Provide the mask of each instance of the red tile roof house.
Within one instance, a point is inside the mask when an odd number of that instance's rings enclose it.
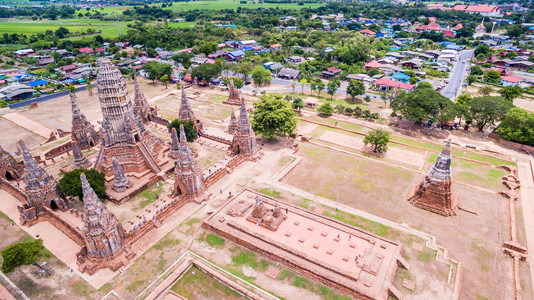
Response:
[[[504,86],[514,86],[522,84],[524,82],[523,78],[512,76],[502,76],[501,79],[501,85]]]
[[[365,70],[368,71],[372,69],[377,69],[381,67],[383,65],[375,60],[369,62],[364,65]]]
[[[93,53],[93,49],[91,48],[85,47],[87,48],[82,48],[78,49],[79,52],[85,54],[91,54]]]
[[[358,31],[363,35],[366,36],[375,36],[376,34],[376,33],[368,29],[366,29]]]
[[[374,83],[375,87],[381,91],[389,91],[389,90],[397,88],[405,90],[408,92],[414,89],[415,85],[403,83],[398,81],[396,81],[389,79],[382,78],[377,80]]]
[[[72,64],[71,65],[67,65],[60,67],[60,69],[63,73],[67,74],[71,73],[75,70],[77,69],[76,65]]]
[[[322,77],[326,79],[331,78],[336,76],[343,71],[334,67],[330,67],[323,71],[322,73]]]

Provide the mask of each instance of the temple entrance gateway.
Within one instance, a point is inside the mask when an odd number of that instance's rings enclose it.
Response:
[[[53,199],[50,203],[50,208],[54,211],[56,211],[58,208],[57,204]]]
[[[5,177],[8,181],[12,181],[15,180],[15,179],[11,172],[6,170],[5,173]]]

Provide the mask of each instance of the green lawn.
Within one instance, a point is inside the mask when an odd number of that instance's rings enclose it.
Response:
[[[89,28],[102,31],[101,35],[104,37],[116,37],[118,34],[118,27],[116,21],[103,21],[92,19],[78,19],[60,20],[52,21],[48,20],[42,21],[37,21],[13,19],[9,19],[0,21],[0,34],[7,33],[32,34],[43,33],[49,29],[54,31],[60,27],[64,27],[73,32],[78,32],[85,31]],[[134,22],[121,22],[121,25],[123,32],[128,31],[127,24]]]

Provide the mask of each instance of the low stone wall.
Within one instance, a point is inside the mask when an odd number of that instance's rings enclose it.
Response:
[[[23,190],[17,187],[10,182],[2,178],[0,178],[0,189],[2,189],[9,193],[11,195],[16,198],[24,204],[28,204],[27,195]]]
[[[45,159],[52,159],[65,153],[67,153],[71,151],[72,149],[72,141],[70,141],[66,143],[52,149],[48,151],[44,154]]]
[[[171,123],[167,120],[159,116],[155,115],[152,117],[152,121],[157,124],[165,126],[169,126],[167,125]]]
[[[220,143],[228,145],[231,145],[232,141],[224,139],[225,138],[214,136],[215,135],[210,135],[204,132],[201,132],[200,135],[202,137],[213,140]]]
[[[70,224],[65,221],[53,211],[47,207],[43,207],[46,213],[38,218],[47,221],[53,225],[75,242],[79,245],[83,247],[85,244],[83,235],[80,230],[74,227]]]
[[[531,146],[509,141],[503,139],[496,134],[492,133],[491,133],[487,136],[493,139],[498,143],[510,148],[520,151],[528,151],[532,153],[534,153],[534,146]]]

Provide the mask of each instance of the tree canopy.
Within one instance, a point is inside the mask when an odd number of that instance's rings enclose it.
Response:
[[[497,131],[498,135],[503,139],[511,141],[529,145],[534,147],[534,114],[520,108],[515,107],[510,109],[504,118]]]
[[[270,83],[272,78],[271,73],[269,70],[267,70],[260,65],[257,66],[253,68],[251,75],[254,82],[257,86],[260,86],[264,84]]]
[[[408,93],[402,93],[391,101],[391,105],[394,113],[402,115],[405,118],[412,121],[417,121],[421,122],[429,120],[434,121],[438,120],[445,121],[442,117],[446,117],[449,111],[453,106],[453,102],[449,99],[438,92],[431,88],[418,88]]]
[[[373,152],[378,153],[383,153],[387,151],[387,147],[391,137],[391,133],[386,130],[382,129],[373,129],[365,136],[364,140],[364,144],[366,145],[370,144],[373,148]]]
[[[175,119],[167,125],[168,131],[171,132],[173,127],[174,128],[175,128],[179,137],[180,124],[181,125],[183,125],[186,136],[186,138],[188,142],[193,142],[197,137],[198,139],[198,134],[194,126],[194,122],[192,121],[180,121],[177,119]]]
[[[159,79],[166,75],[170,76],[172,74],[173,70],[172,66],[169,64],[160,63],[156,61],[151,61],[146,63],[143,67],[143,69],[147,72],[149,76],[148,78],[151,80]]]
[[[284,100],[281,94],[268,93],[262,96],[259,102],[255,102],[254,105],[255,109],[252,114],[252,126],[254,131],[262,136],[270,139],[274,139],[276,135],[284,137],[293,134],[296,128],[297,121],[295,112],[293,111],[290,103]]]
[[[347,94],[351,96],[351,97],[354,102],[355,97],[359,95],[361,95],[365,93],[365,86],[363,83],[363,82],[356,80],[350,80],[346,90]]]
[[[470,107],[470,113],[473,119],[476,123],[477,128],[481,131],[485,128],[489,126],[495,126],[497,122],[501,121],[507,113],[513,106],[511,102],[501,97],[495,96],[484,96],[482,97],[476,97],[472,99]]]
[[[12,271],[19,266],[33,264],[44,254],[43,250],[44,250],[41,239],[36,239],[31,241],[14,244],[7,247],[1,251],[2,256],[3,260],[1,269],[3,273],[8,273]]]
[[[503,87],[499,92],[502,96],[503,97],[508,100],[513,102],[514,99],[522,95],[522,89],[518,86],[505,86],[507,87]]]
[[[327,103],[323,104],[317,108],[317,111],[323,115],[328,116],[332,115],[334,110],[331,104],[330,103]]]
[[[218,76],[221,71],[221,67],[215,64],[210,64],[204,63],[206,64],[201,64],[201,65],[192,69],[192,78],[196,78],[201,81],[203,80],[210,81],[214,78]]]
[[[90,185],[93,189],[97,196],[102,199],[106,196],[105,174],[97,171],[93,169],[76,169],[69,172],[65,173],[63,177],[59,180],[58,185],[61,192],[66,195],[73,196],[73,197],[78,196],[81,201],[83,201],[83,192],[80,177],[80,175],[83,171]]]

